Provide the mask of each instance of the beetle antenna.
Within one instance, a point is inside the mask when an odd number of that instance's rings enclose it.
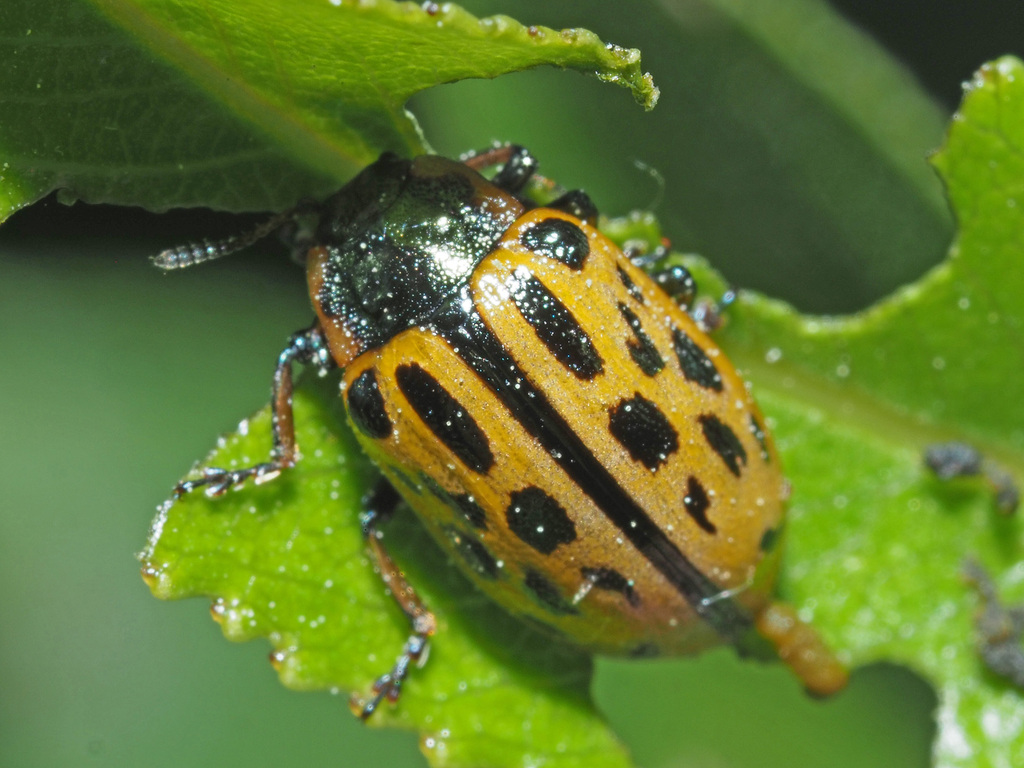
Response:
[[[635,168],[649,176],[656,183],[656,191],[652,199],[644,208],[644,210],[654,211],[660,207],[664,197],[666,186],[666,182],[664,177],[657,168],[646,163],[639,159],[633,159],[633,164]]]
[[[190,267],[241,251],[266,237],[294,217],[294,209],[275,215],[247,232],[214,241],[205,240],[201,243],[191,243],[167,249],[150,259],[156,267],[168,271]]]

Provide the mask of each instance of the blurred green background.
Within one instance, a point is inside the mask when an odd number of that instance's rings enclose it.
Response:
[[[200,600],[166,605],[151,598],[132,555],[142,547],[151,515],[180,475],[242,417],[266,403],[272,364],[288,334],[308,323],[310,312],[301,273],[270,243],[243,257],[170,276],[158,274],[143,257],[173,243],[236,232],[258,218],[183,211],[159,217],[135,210],[62,206],[50,199],[0,226],[0,431],[5,445],[0,473],[0,766],[423,765],[413,736],[364,728],[349,716],[344,697],[289,692],[280,686],[266,659],[266,643],[227,644]],[[723,650],[694,661],[600,662],[595,688],[599,703],[645,767],[803,766],[927,766],[933,695],[912,673],[884,666],[857,671],[849,690],[827,703],[807,700],[784,670],[747,665]],[[534,71],[493,82],[450,85],[416,99],[429,140],[449,154],[496,139],[515,139],[535,149],[547,174],[589,189],[611,214],[647,205],[658,196],[657,184],[630,166],[650,136],[671,132],[669,108],[643,116],[622,92],[572,74]],[[1024,27],[1015,2],[845,2],[834,5],[866,27],[907,63],[945,111],[954,109],[960,85],[982,61],[1020,49]],[[722,265],[730,277],[817,310],[852,310],[920,272],[927,263],[897,264],[885,285],[843,281],[844,265],[812,275],[804,285],[749,256],[730,252]],[[659,64],[672,58],[638,13],[629,21],[584,2],[562,2],[552,9],[537,3],[502,6],[526,23],[593,28],[602,38],[644,49],[646,68],[659,78]],[[580,125],[587,141],[566,141],[565,122]],[[672,231],[672,210],[662,210],[669,235],[685,243],[688,235]],[[579,154],[602,140],[609,149],[600,157]],[[658,702],[655,718],[649,705],[634,715],[636,701]],[[661,80],[664,100],[672,99],[672,81]],[[931,251],[937,261],[945,247],[944,235]],[[686,180],[699,194],[701,179]]]

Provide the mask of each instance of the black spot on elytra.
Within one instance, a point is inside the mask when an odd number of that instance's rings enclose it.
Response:
[[[600,511],[638,551],[722,638],[730,642],[739,642],[752,622],[750,616],[736,602],[716,598],[722,590],[669,537],[668,533],[647,512],[628,487],[619,482],[609,467],[626,455],[610,460],[597,457],[584,438],[575,431],[546,395],[559,383],[547,380],[543,387],[533,382],[512,356],[507,347],[489,328],[476,311],[461,309],[473,305],[467,288],[459,290],[461,300],[449,315],[442,314],[435,319],[433,327],[453,348],[508,409],[510,416],[529,433],[576,485],[594,501]],[[523,564],[511,563],[522,572]]]
[[[777,528],[767,528],[764,532],[759,543],[759,548],[762,552],[769,553],[776,547],[780,538],[781,529]]]
[[[740,477],[740,464],[747,466],[747,453],[733,430],[712,414],[704,414],[699,418],[705,438],[710,446],[720,457],[735,477]]]
[[[766,432],[763,426],[754,414],[750,414],[750,430],[760,446],[762,459],[767,462],[770,462],[770,453],[768,449]]]
[[[373,368],[369,368],[353,380],[347,390],[346,396],[349,414],[355,426],[367,436],[377,439],[387,438],[392,432],[392,425],[385,408],[384,400]]]
[[[687,484],[687,489],[684,498],[684,506],[687,512],[700,527],[707,532],[713,534],[717,532],[717,528],[708,518],[706,513],[710,503],[708,496],[702,484],[695,477],[689,476]]]
[[[524,584],[542,606],[556,614],[564,615],[578,613],[577,609],[564,597],[558,587],[537,571],[530,569],[525,572]]]
[[[628,452],[634,461],[639,461],[652,471],[657,470],[678,448],[678,435],[666,417],[653,402],[636,393],[633,398],[621,400],[609,413],[609,431]]]
[[[420,472],[420,478],[423,486],[448,507],[461,513],[464,518],[474,527],[480,530],[487,530],[486,513],[468,493],[455,494],[450,492],[442,486],[431,476],[424,472]]]
[[[506,510],[506,517],[509,528],[522,541],[543,554],[549,555],[562,544],[570,543],[576,539],[577,534],[574,524],[563,507],[552,497],[538,487],[532,486],[511,493],[510,502]]]
[[[486,474],[494,464],[494,457],[485,434],[465,408],[429,373],[416,363],[400,365],[395,372],[396,382],[415,412],[441,442],[447,447],[470,469],[481,474]]]
[[[707,389],[719,392],[724,388],[721,376],[714,364],[696,342],[680,329],[673,327],[673,342],[675,351],[684,376],[689,380]]]
[[[462,531],[454,526],[446,526],[442,529],[455,550],[463,559],[474,573],[489,579],[496,579],[500,570],[496,559],[483,543],[471,534]]]
[[[651,339],[644,330],[638,316],[626,305],[620,302],[618,306],[620,312],[634,334],[634,338],[627,340],[627,346],[634,361],[645,375],[654,376],[664,368],[665,362]]]
[[[617,266],[617,273],[622,284],[626,289],[630,296],[642,305],[645,300],[642,292],[629,275],[621,266]]]
[[[576,225],[564,219],[552,217],[541,221],[521,234],[520,239],[521,243],[535,253],[561,262],[574,269],[580,269],[590,251],[587,235]]]
[[[539,279],[532,275],[520,283],[513,293],[513,299],[522,315],[554,357],[580,380],[592,379],[603,370],[603,362],[589,337],[571,312]]]
[[[581,190],[571,190],[544,207],[565,212],[591,225],[596,225],[598,211],[590,196]]]
[[[616,570],[608,567],[602,567],[594,568],[584,567],[580,570],[584,578],[591,582],[594,588],[621,593],[631,607],[637,608],[640,604],[640,598],[633,588],[633,583]]]

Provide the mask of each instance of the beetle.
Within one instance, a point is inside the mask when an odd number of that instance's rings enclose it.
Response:
[[[763,417],[731,363],[689,313],[696,285],[684,267],[645,270],[642,258],[624,252],[597,229],[597,208],[583,191],[569,191],[546,205],[536,205],[524,191],[536,172],[536,159],[521,146],[494,147],[456,162],[432,154],[408,160],[387,152],[327,200],[278,215],[246,236],[165,251],[154,260],[164,269],[185,267],[238,250],[276,230],[286,228],[298,259],[304,262],[316,320],[289,340],[273,372],[273,447],[267,461],[240,469],[208,468],[175,486],[174,499],[200,488],[213,497],[248,480],[264,483],[295,464],[297,455],[291,407],[294,365],[342,369],[341,395],[358,441],[383,473],[366,502],[361,522],[371,555],[413,628],[395,666],[376,681],[368,701],[354,699],[357,715],[368,718],[385,699],[395,702],[412,665],[422,662],[437,624],[387,552],[380,529],[403,499],[472,582],[499,605],[590,651],[633,656],[688,654],[725,641],[754,654],[765,638],[813,692],[831,692],[845,685],[846,673],[812,630],[772,597],[788,488]]]

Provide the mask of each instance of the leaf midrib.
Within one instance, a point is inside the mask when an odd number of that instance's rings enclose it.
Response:
[[[362,143],[358,152],[350,152],[355,136],[347,136],[345,144],[332,141],[328,135],[314,131],[309,125],[295,118],[304,112],[296,109],[290,116],[249,86],[245,79],[227,76],[221,67],[179,37],[168,33],[167,25],[129,0],[113,0],[106,3],[96,3],[97,9],[129,36],[138,40],[171,66],[180,69],[196,87],[209,95],[213,103],[222,104],[238,118],[249,124],[253,130],[264,134],[274,144],[283,148],[300,163],[319,174],[332,176],[340,180],[347,179],[364,164],[362,159],[377,153]],[[250,115],[259,115],[259,120],[251,119]]]

